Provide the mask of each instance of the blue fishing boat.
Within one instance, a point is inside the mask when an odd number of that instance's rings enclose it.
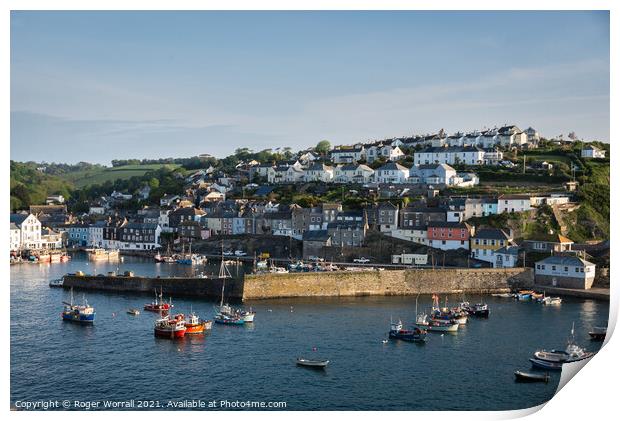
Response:
[[[62,315],[62,320],[83,323],[93,323],[95,318],[96,313],[94,308],[88,304],[84,298],[83,304],[79,305],[73,303],[73,288],[71,288],[71,295],[70,302],[62,302],[65,306]]]
[[[548,370],[561,370],[562,368],[563,363],[561,362],[554,362],[542,360],[540,360],[536,358],[529,358],[530,362],[531,362],[533,367]]]
[[[243,325],[245,322],[243,318],[239,317],[229,316],[221,313],[214,316],[214,322],[218,324],[233,325]]]

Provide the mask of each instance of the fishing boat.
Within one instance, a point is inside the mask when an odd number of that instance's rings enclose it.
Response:
[[[202,320],[192,311],[189,315],[185,323],[186,329],[186,334],[201,334],[207,331],[212,329],[212,320]]]
[[[423,330],[425,328],[424,327],[428,326],[429,322],[429,318],[427,314],[425,313],[419,313],[418,310],[418,303],[419,293],[416,297],[416,306],[415,310],[416,316],[416,320],[415,325],[419,327],[421,326]]]
[[[537,301],[541,301],[544,297],[545,299],[545,295],[544,293],[540,293],[532,292],[531,295],[531,299]]]
[[[70,260],[72,258],[67,254],[65,253],[60,256],[60,262],[66,262]]]
[[[446,296],[445,307],[439,308],[439,296],[433,294],[433,306],[431,314],[431,318],[434,320],[440,320],[453,322],[457,324],[467,324],[467,312],[460,307],[456,307],[452,309],[448,308],[447,299]]]
[[[485,303],[478,303],[473,305],[473,306],[469,308],[469,314],[477,317],[481,317],[488,318],[489,316],[490,311],[487,304]]]
[[[51,287],[63,287],[64,281],[61,277],[60,279],[56,279],[50,280],[49,285]]]
[[[559,305],[562,303],[562,299],[559,297],[546,297],[541,300],[541,301],[543,305]]]
[[[403,329],[403,325],[400,320],[396,323],[391,322],[390,326],[389,337],[392,339],[397,339],[405,341],[414,342],[425,342],[427,333],[423,330],[415,326],[413,330],[407,330]]]
[[[298,365],[313,368],[324,368],[329,364],[329,360],[313,360],[302,358],[297,358],[296,362],[297,364]]]
[[[167,303],[163,301],[163,288],[160,288],[160,292],[158,296],[156,289],[155,292],[155,301],[144,305],[144,310],[154,312],[164,312],[169,310],[174,307],[171,303]]]
[[[162,318],[155,321],[154,328],[154,334],[156,337],[174,339],[183,338],[185,334],[187,329],[185,325],[185,320],[182,318],[170,318],[168,315]]]
[[[243,318],[235,316],[230,316],[225,314],[219,313],[214,316],[214,322],[218,324],[231,325],[241,325],[245,324],[245,322]]]
[[[592,329],[593,330],[588,332],[589,336],[590,336],[591,340],[598,341],[602,341],[605,339],[606,335],[607,327],[595,327]]]
[[[108,250],[101,248],[94,248],[92,249],[87,249],[88,256],[89,260],[95,261],[114,260],[118,260],[119,256],[119,250]]]
[[[531,358],[529,359],[533,367],[538,368],[549,370],[561,370],[562,368],[563,363],[559,362],[553,362],[540,360],[536,358]]]
[[[575,343],[574,334],[574,323],[565,350],[539,350],[534,352],[533,359],[546,363],[556,363],[560,364],[582,360],[590,357],[595,354],[593,352],[589,352],[580,347]]]
[[[518,370],[514,372],[517,381],[526,382],[548,382],[550,379],[550,375],[547,373],[535,373]]]
[[[87,303],[87,302],[84,296],[83,300],[83,304],[79,305],[73,303],[73,288],[71,288],[70,302],[62,302],[65,306],[63,311],[61,314],[63,320],[81,323],[93,323],[95,318],[96,313],[94,308]]]
[[[449,320],[435,319],[434,318],[429,321],[429,323],[426,327],[427,330],[433,332],[454,332],[458,331],[459,326],[460,326],[458,322]]]
[[[522,301],[524,301],[531,300],[533,292],[535,291],[527,290],[521,290],[523,291],[519,291],[516,295],[517,300]]]
[[[138,309],[132,308],[127,310],[127,314],[133,315],[135,316],[140,314],[140,311]]]

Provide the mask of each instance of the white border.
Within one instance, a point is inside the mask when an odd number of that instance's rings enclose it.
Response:
[[[2,68],[4,91],[1,118],[4,136],[3,146],[5,157],[9,157],[10,135],[10,10],[357,10],[611,10],[610,34],[611,42],[611,102],[610,115],[618,115],[616,74],[618,67],[618,54],[613,52],[617,44],[619,2],[598,0],[587,1],[565,0],[561,2],[550,0],[493,1],[489,0],[476,0],[465,2],[457,0],[445,0],[438,4],[418,1],[391,0],[385,1],[301,0],[293,2],[271,0],[255,1],[248,0],[214,1],[181,0],[171,1],[154,0],[149,2],[132,0],[87,1],[67,0],[48,1],[42,0],[5,0],[2,4],[3,11],[0,28],[3,64]],[[595,358],[588,362],[588,368],[580,372],[546,405],[525,410],[502,412],[354,412],[266,412],[238,413],[222,412],[148,413],[148,417],[158,419],[181,416],[192,419],[241,417],[255,419],[288,419],[291,415],[305,420],[323,416],[343,418],[376,418],[386,416],[394,419],[417,418],[426,419],[448,417],[452,419],[510,419],[532,414],[532,419],[557,418],[568,420],[604,418],[617,407],[616,385],[619,372],[615,355],[619,355],[618,339],[613,336]],[[11,417],[28,419],[43,416],[55,419],[66,418],[67,414],[59,412],[38,413],[9,411],[9,348],[10,340],[8,324],[3,322],[2,372],[2,388],[5,399],[5,409]],[[619,298],[618,289],[613,287],[610,311],[610,332],[616,323]],[[1,196],[5,209],[9,209],[9,165],[3,167],[4,184]],[[5,305],[9,305],[9,280],[8,265],[4,265],[2,288]],[[617,210],[619,198],[614,194],[619,189],[613,184],[611,207]],[[617,120],[611,119],[610,140],[618,133]],[[88,417],[107,420],[111,413],[88,413]],[[128,412],[112,414],[123,418],[146,416]],[[612,148],[611,158],[612,171],[618,161]],[[611,226],[613,235],[618,232],[617,224],[612,219]],[[611,248],[612,260],[617,262],[615,248]],[[5,256],[8,256],[8,245],[4,242]]]

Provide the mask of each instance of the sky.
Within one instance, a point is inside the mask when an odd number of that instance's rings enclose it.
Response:
[[[11,20],[11,159],[23,161],[110,163],[111,159],[185,157],[207,153],[221,158],[244,146],[256,151],[280,147],[304,149],[325,138],[335,145],[445,130],[450,133],[514,124],[524,129],[531,126],[548,138],[573,131],[581,138],[609,142],[609,12],[574,11],[440,12],[407,11],[361,12],[217,12],[213,11],[169,12],[122,12],[12,11]]]

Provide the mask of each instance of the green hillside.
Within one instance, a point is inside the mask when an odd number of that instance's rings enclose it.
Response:
[[[176,164],[140,164],[138,165],[127,165],[109,168],[96,168],[66,173],[61,177],[77,188],[81,188],[93,185],[102,184],[107,181],[126,180],[132,177],[143,177],[147,172],[166,168],[172,170],[181,167]]]

